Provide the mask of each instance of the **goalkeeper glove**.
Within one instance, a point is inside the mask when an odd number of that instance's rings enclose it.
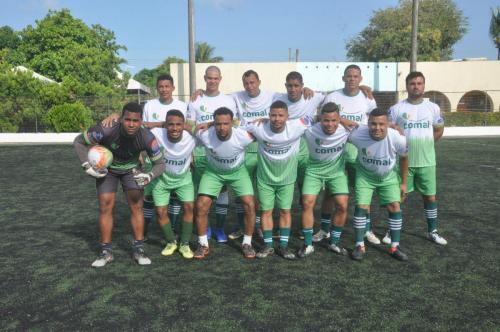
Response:
[[[88,175],[93,177],[96,178],[101,178],[106,176],[108,172],[108,170],[107,168],[101,169],[96,169],[91,166],[89,162],[84,162],[82,165],[82,167]]]
[[[153,175],[150,171],[150,173],[143,173],[137,172],[139,173],[134,173],[134,179],[138,185],[142,187],[146,186],[150,182],[153,177]]]

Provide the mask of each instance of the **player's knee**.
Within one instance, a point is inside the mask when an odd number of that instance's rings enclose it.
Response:
[[[313,208],[315,203],[316,199],[315,197],[306,196],[302,196],[302,200],[303,206],[304,209],[308,209]]]
[[[185,215],[187,214],[192,215],[193,213],[194,207],[194,203],[192,202],[188,202],[183,204],[183,211]]]
[[[210,197],[206,196],[199,196],[196,203],[196,209],[198,214],[208,214],[208,211],[210,207],[211,201]]]

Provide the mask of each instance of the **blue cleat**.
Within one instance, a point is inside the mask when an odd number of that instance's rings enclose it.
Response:
[[[210,226],[208,226],[207,229],[207,239],[210,240],[212,236],[212,231]]]
[[[216,241],[219,243],[226,243],[228,240],[227,236],[225,233],[223,228],[216,228],[215,233]]]

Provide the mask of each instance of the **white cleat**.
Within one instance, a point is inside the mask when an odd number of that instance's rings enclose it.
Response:
[[[382,240],[382,244],[383,243],[388,245],[391,244],[392,240],[391,241],[390,231],[388,230]]]
[[[371,231],[367,231],[364,236],[367,241],[373,244],[377,245],[381,243],[378,237]]]
[[[108,263],[112,262],[114,258],[112,252],[109,250],[102,250],[102,251],[98,257],[92,264],[91,266],[96,268],[103,267]]]
[[[314,243],[320,242],[324,239],[329,239],[330,237],[330,233],[328,232],[323,231],[325,230],[320,229],[317,233],[313,235],[312,239]]]
[[[428,233],[427,236],[429,240],[435,243],[443,246],[447,244],[447,240],[440,236],[436,230],[435,231]]]

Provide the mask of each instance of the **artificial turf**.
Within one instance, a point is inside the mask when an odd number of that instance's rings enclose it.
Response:
[[[0,330],[168,330],[183,331],[280,330],[291,331],[314,330],[341,331],[500,331],[500,255],[497,248],[500,231],[497,218],[500,202],[500,142],[498,138],[445,138],[437,144],[440,233],[450,242],[445,248],[427,241],[421,201],[415,193],[404,206],[404,223],[401,244],[409,258],[408,262],[398,262],[387,254],[385,246],[368,246],[366,258],[361,263],[329,252],[324,245],[318,245],[314,254],[306,259],[287,261],[278,257],[250,261],[244,260],[239,249],[239,241],[221,245],[211,242],[211,254],[205,261],[187,261],[177,254],[167,258],[160,255],[163,244],[159,228],[155,226],[146,248],[153,262],[149,267],[138,266],[132,261],[130,253],[131,232],[127,207],[121,194],[115,208],[114,249],[115,261],[100,270],[89,267],[96,255],[98,213],[93,180],[84,174],[70,145],[0,146],[0,228],[2,237],[0,243]],[[374,208],[374,230],[379,236],[384,234],[386,212]],[[341,243],[349,249],[353,247],[352,225],[348,224]],[[294,235],[299,227],[298,208],[294,203]],[[227,232],[236,225],[234,211],[230,211]],[[289,246],[300,249],[301,241],[293,235]]]

